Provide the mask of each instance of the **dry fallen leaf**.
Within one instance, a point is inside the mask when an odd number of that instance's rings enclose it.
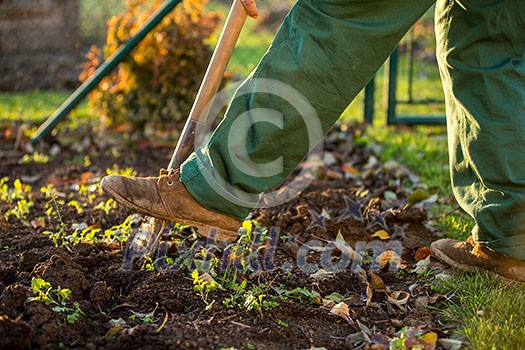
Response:
[[[402,269],[406,267],[402,262],[401,258],[395,251],[391,250],[387,250],[381,254],[376,258],[376,262],[379,264],[379,268],[382,269],[388,264],[392,267],[398,268]]]
[[[207,272],[205,272],[199,276],[199,279],[206,282],[211,284],[211,283],[215,282],[215,281],[211,275]]]
[[[128,133],[132,131],[133,131],[134,128],[132,123],[130,122],[125,122],[116,126],[116,131],[119,133]]]
[[[9,228],[9,226],[8,222],[4,221],[6,219],[1,219],[0,217],[0,230],[2,231],[6,231],[6,233]]]
[[[387,336],[383,334],[377,333],[373,333],[370,337],[372,344],[370,348],[370,349],[375,350],[386,350],[390,349],[390,345],[391,339]]]
[[[389,302],[395,305],[402,311],[406,311],[404,305],[406,305],[411,295],[407,292],[401,291],[395,291],[389,294],[388,297],[388,302]]]
[[[30,221],[31,225],[34,229],[40,228],[45,226],[45,221],[42,219],[35,219]]]
[[[348,164],[344,164],[342,167],[343,170],[350,175],[358,175],[360,171],[357,169],[353,167]]]
[[[381,290],[386,290],[386,286],[384,282],[381,277],[373,272],[370,272],[371,284],[371,286],[372,290],[376,291]]]
[[[417,338],[409,338],[405,340],[405,343],[406,349],[414,349],[429,350],[433,350],[436,348],[434,347],[429,345],[421,340]]]
[[[311,278],[317,280],[322,280],[334,277],[335,275],[321,268],[314,273],[308,276]]]
[[[124,329],[124,326],[122,325],[117,325],[109,329],[105,335],[105,337],[111,338],[112,337],[116,335],[117,335],[121,334]]]
[[[366,295],[367,297],[366,302],[366,306],[375,307],[377,307],[377,303],[372,302],[373,295],[373,291],[369,284],[367,284],[366,291]]]
[[[341,302],[332,307],[330,311],[331,314],[338,316],[350,322],[351,320],[349,316],[349,308],[347,304],[343,302]]]
[[[429,247],[427,246],[425,246],[421,248],[415,253],[415,258],[416,262],[420,262],[419,261],[424,259],[431,255],[432,253]]]
[[[390,239],[390,237],[389,233],[385,230],[380,230],[371,235],[371,237],[377,237],[381,239],[381,240],[385,240]]]
[[[445,300],[448,298],[444,295],[440,294],[435,294],[429,297],[429,302],[430,304],[434,304],[440,301]]]
[[[93,172],[89,171],[85,172],[80,175],[80,180],[79,184],[81,185],[85,185],[91,183],[92,181],[96,176]]]
[[[433,346],[435,347],[438,337],[436,333],[434,332],[429,332],[419,337],[419,339],[431,346]]]
[[[358,270],[353,272],[355,273],[355,274],[363,284],[368,284],[368,280],[366,271],[361,267],[359,266]]]
[[[105,335],[105,337],[113,337],[113,336],[122,334],[127,326],[125,321],[121,318],[117,319],[111,319],[109,322],[112,327],[112,328],[109,329]]]
[[[370,336],[372,334],[370,330],[367,326],[360,322],[360,320],[357,320],[356,322],[358,327],[362,330],[361,331]]]
[[[424,307],[428,305],[429,301],[429,300],[428,296],[420,296],[416,298],[415,305],[417,307]]]
[[[352,260],[355,264],[361,265],[362,263],[362,256],[353,249],[345,240],[340,230],[339,230],[334,243],[336,248],[345,256]]]
[[[62,184],[64,182],[61,179],[53,175],[51,175],[47,178],[46,182],[55,186],[58,185]]]
[[[328,308],[332,308],[336,305],[335,301],[327,299],[322,299],[322,306]]]
[[[430,263],[430,256],[425,257],[427,258],[421,260],[416,263],[416,267],[410,272],[414,273],[421,274],[427,271],[429,267]]]
[[[355,294],[354,294],[345,299],[345,301],[348,305],[353,306],[363,306],[365,303],[359,295]]]
[[[403,324],[401,320],[393,319],[390,320],[393,326],[399,328],[403,327]]]

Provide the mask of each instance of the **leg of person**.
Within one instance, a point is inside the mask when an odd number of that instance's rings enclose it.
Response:
[[[255,205],[261,193],[284,181],[336,121],[344,110],[376,72],[409,28],[433,4],[434,0],[364,0],[360,1],[338,0],[299,0],[286,18],[272,45],[255,70],[237,91],[224,119],[205,146],[195,151],[182,166],[181,178],[190,193],[205,207],[240,219],[244,218]]]
[[[438,46],[438,59],[444,87],[447,107],[451,177],[454,194],[461,207],[474,218],[476,225],[470,238],[465,242],[443,239],[431,245],[435,255],[453,266],[467,270],[485,269],[494,271],[508,278],[525,281],[525,39],[525,10],[520,0],[485,1],[481,0],[439,0],[436,12],[436,27]]]
[[[158,178],[135,179],[113,176],[102,181],[102,188],[122,203],[150,215],[184,223],[184,219],[207,221],[217,217],[230,217],[240,220],[246,217],[257,202],[261,193],[284,181],[335,122],[347,106],[372,77],[410,27],[433,4],[435,0],[299,0],[287,16],[268,51],[256,68],[237,91],[222,122],[215,131],[207,144],[196,150],[180,168],[180,182],[178,173],[167,173]],[[209,212],[187,210],[181,215],[187,193]]]

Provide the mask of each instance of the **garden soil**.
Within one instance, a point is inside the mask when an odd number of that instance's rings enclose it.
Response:
[[[310,185],[298,196],[283,205],[254,211],[251,217],[264,226],[280,233],[274,250],[261,253],[271,257],[271,267],[240,276],[252,285],[265,286],[267,299],[271,297],[278,303],[272,307],[249,310],[241,304],[228,308],[223,301],[232,293],[218,288],[208,298],[214,301],[208,311],[202,298],[194,291],[191,270],[154,271],[143,269],[122,270],[124,245],[81,244],[56,247],[45,231],[57,232],[60,222],[45,215],[50,202],[39,188],[51,184],[66,198],[84,203],[82,213],[67,205],[60,206],[61,221],[68,231],[80,223],[105,229],[121,223],[134,212],[121,206],[107,213],[94,207],[108,198],[98,189],[88,205],[78,191],[79,185],[94,186],[113,164],[136,169],[139,175],[153,175],[168,162],[173,145],[143,140],[132,147],[99,145],[96,141],[82,143],[81,151],[90,158],[79,157],[79,148],[58,140],[59,151],[46,163],[24,162],[22,153],[3,146],[0,177],[10,177],[9,186],[16,178],[32,188],[33,207],[27,220],[3,216],[14,204],[1,202],[0,226],[0,349],[46,349],[69,348],[96,349],[215,349],[224,348],[247,349],[305,349],[316,348],[337,349],[387,349],[394,338],[406,337],[408,348],[416,344],[425,349],[442,348],[438,339],[451,337],[454,328],[440,314],[440,305],[448,299],[430,287],[437,273],[446,273],[447,268],[428,256],[428,245],[441,234],[433,228],[426,210],[432,203],[432,197],[415,198],[424,186],[412,172],[396,162],[380,162],[380,146],[367,141],[362,127],[344,125],[333,129],[326,139],[324,161]],[[304,271],[297,266],[300,253],[306,249],[308,263],[319,262],[319,251],[312,247],[312,242],[325,245],[335,241],[341,243],[341,237],[353,250],[365,246],[362,270],[347,268],[336,273],[324,270]],[[77,301],[84,314],[73,324],[66,323],[63,313],[54,311],[42,302],[26,302],[32,296],[31,283],[33,278],[41,278],[55,286],[72,290],[71,300]],[[283,291],[298,289],[316,291],[316,297],[309,301],[278,297]],[[378,260],[370,252],[376,245],[388,248],[392,242],[400,243],[396,254],[384,255]],[[338,314],[329,300],[337,295],[349,308]],[[4,135],[5,145],[12,141]]]

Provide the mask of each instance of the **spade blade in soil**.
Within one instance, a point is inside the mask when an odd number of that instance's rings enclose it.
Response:
[[[147,257],[153,257],[156,253],[160,235],[162,234],[164,228],[167,224],[166,222],[152,217],[146,217],[140,226],[133,228],[128,239],[124,253],[123,263],[121,269],[124,271],[131,271],[134,267],[142,264]]]

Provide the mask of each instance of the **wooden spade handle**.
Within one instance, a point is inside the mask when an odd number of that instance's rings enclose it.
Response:
[[[240,0],[234,0],[222,31],[218,42],[211,59],[191,110],[169,165],[168,169],[177,167],[186,159],[193,150],[195,138],[195,132],[197,125],[205,122],[203,112],[208,104],[217,92],[236,43],[247,16],[247,14]]]

